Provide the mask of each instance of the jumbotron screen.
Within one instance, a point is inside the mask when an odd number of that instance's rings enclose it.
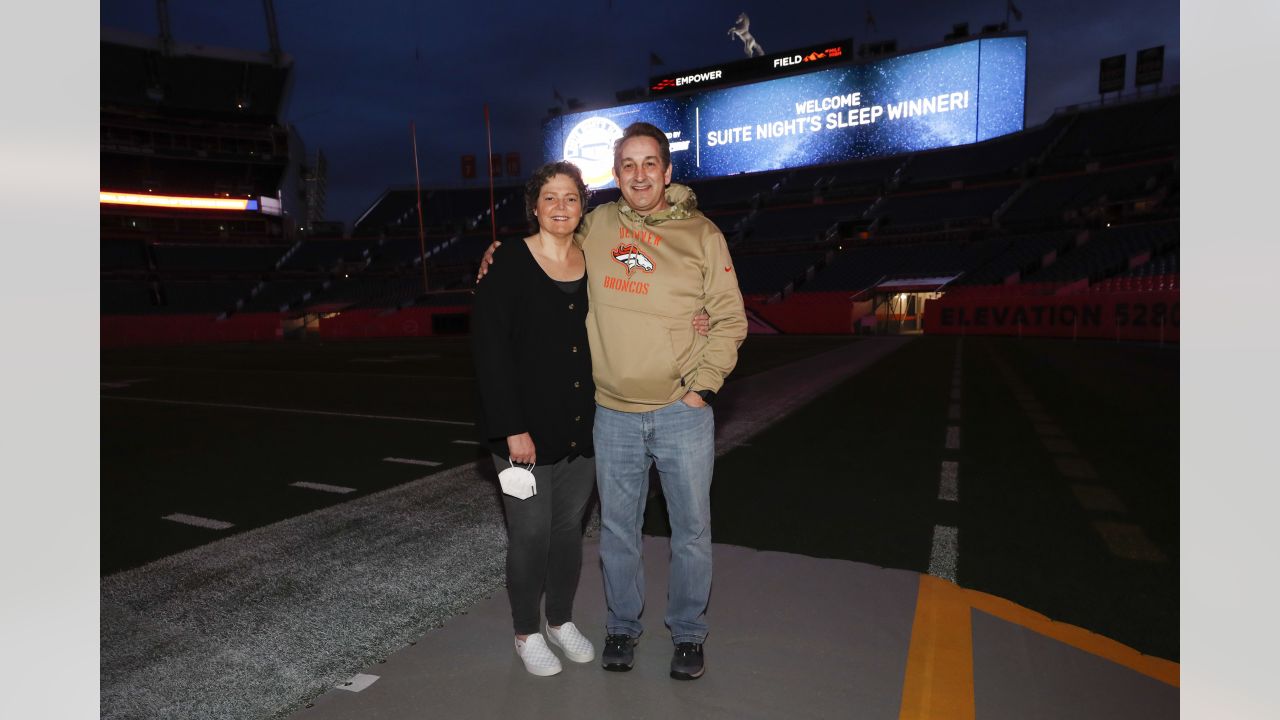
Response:
[[[973,40],[870,62],[687,95],[559,116],[545,122],[545,149],[548,160],[569,160],[580,167],[590,188],[612,187],[612,147],[624,127],[635,121],[649,121],[669,135],[676,181],[871,158],[976,142],[1023,130],[1026,75],[1026,36],[1014,36]]]

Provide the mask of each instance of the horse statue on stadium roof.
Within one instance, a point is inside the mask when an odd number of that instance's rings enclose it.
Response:
[[[739,15],[734,25],[728,31],[728,35],[735,36],[743,42],[745,54],[749,57],[763,56],[765,53],[762,47],[756,40],[749,30],[750,21],[748,16],[744,11]]]

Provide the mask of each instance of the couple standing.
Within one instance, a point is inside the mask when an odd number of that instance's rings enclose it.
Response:
[[[714,461],[714,422],[710,403],[737,361],[737,350],[748,332],[742,297],[723,234],[696,209],[696,198],[687,187],[673,184],[669,140],[658,127],[634,122],[614,145],[613,173],[623,196],[584,215],[587,192],[578,168],[567,162],[551,163],[538,170],[526,188],[526,210],[535,235],[486,252],[474,306],[472,328],[482,428],[499,471],[519,462],[533,467],[538,493],[524,501],[503,495],[508,527],[507,580],[518,654],[531,674],[554,675],[562,668],[548,641],[576,663],[594,660],[594,645],[571,623],[572,607],[580,572],[583,517],[594,479],[601,499],[601,553],[608,610],[607,635],[601,661],[606,670],[631,670],[644,598],[641,532],[651,464],[657,466],[672,528],[670,576],[666,621],[675,645],[670,676],[689,681],[703,675],[707,609],[712,577],[709,493]],[[539,606],[546,591],[545,638]]]

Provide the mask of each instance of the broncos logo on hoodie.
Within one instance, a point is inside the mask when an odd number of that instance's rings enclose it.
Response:
[[[627,275],[629,279],[637,268],[647,273],[654,272],[654,265],[651,259],[637,248],[636,244],[621,244],[612,251],[613,259],[627,267]]]

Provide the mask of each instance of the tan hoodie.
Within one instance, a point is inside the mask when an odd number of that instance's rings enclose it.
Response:
[[[584,218],[580,231],[589,281],[589,310],[586,321],[598,404],[625,413],[651,411],[675,402],[690,390],[719,390],[737,362],[737,351],[747,334],[747,322],[737,278],[724,236],[696,207],[696,195],[687,187],[672,183],[665,193],[671,208],[642,217],[621,200],[601,205]],[[711,326],[707,337],[696,335],[690,321],[702,307],[709,313]]]

